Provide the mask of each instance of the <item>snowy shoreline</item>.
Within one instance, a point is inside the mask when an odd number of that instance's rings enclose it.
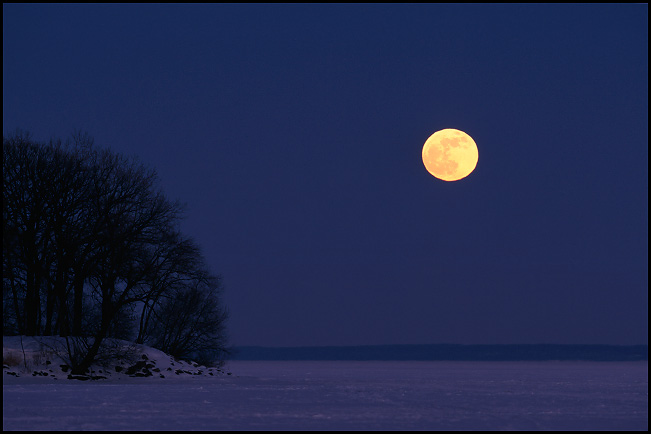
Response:
[[[202,366],[196,363],[175,359],[171,356],[159,350],[143,345],[136,345],[124,342],[125,346],[129,345],[133,350],[133,354],[130,359],[101,364],[94,363],[87,375],[71,375],[70,365],[64,360],[65,355],[61,345],[63,339],[56,337],[30,337],[12,336],[3,338],[3,384],[21,382],[28,378],[58,380],[66,379],[84,381],[132,380],[136,378],[156,378],[163,379],[181,376],[219,376],[231,374],[220,368]]]

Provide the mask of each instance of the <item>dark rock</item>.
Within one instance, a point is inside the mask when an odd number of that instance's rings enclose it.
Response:
[[[160,372],[160,368],[153,368],[152,370],[155,372]]]
[[[160,378],[164,378],[166,377],[162,374],[160,374]]]
[[[70,379],[78,380],[82,381],[86,381],[91,379],[91,377],[83,375],[75,375],[69,374],[67,378]]]
[[[68,369],[69,369],[71,368],[67,365],[60,365],[61,369],[64,373],[68,371]]]
[[[127,375],[131,375],[138,371],[145,369],[146,369],[146,362],[144,361],[138,361],[133,365],[128,368],[126,372]]]
[[[144,360],[148,360],[148,358],[144,353],[142,356],[143,361]]]
[[[120,372],[124,369],[123,368],[122,366],[115,366],[115,371],[119,373]]]

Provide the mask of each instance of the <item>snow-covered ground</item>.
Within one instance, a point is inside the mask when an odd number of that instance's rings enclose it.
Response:
[[[27,337],[13,336],[3,338],[3,379],[5,385],[9,377],[22,378],[19,382],[24,383],[30,376],[35,377],[55,380],[72,378],[70,369],[66,361],[66,344],[64,339],[57,337]],[[222,369],[205,367],[193,362],[188,362],[177,360],[159,350],[143,345],[137,345],[124,341],[115,341],[120,343],[123,348],[131,347],[129,352],[135,355],[124,360],[104,365],[96,364],[91,367],[91,372],[84,376],[73,376],[78,381],[91,381],[124,380],[141,377],[165,378],[184,377],[189,375],[200,376],[231,375]]]
[[[3,368],[3,430],[425,430],[648,430],[648,362],[492,362],[286,361],[231,361],[220,371],[186,364],[182,365],[154,349],[142,348],[143,354],[164,373],[169,368],[189,371],[165,376],[131,377],[123,373],[95,381],[68,380],[65,375],[33,375],[23,372],[16,377]]]

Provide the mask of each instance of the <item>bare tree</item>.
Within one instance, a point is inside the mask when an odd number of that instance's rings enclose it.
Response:
[[[3,139],[3,313],[3,329],[23,334],[69,336],[74,345],[68,345],[73,372],[82,375],[98,357],[106,337],[136,337],[137,342],[152,342],[180,357],[203,351],[218,355],[225,346],[225,322],[227,315],[219,300],[219,279],[206,271],[199,248],[190,240],[182,236],[178,228],[182,209],[178,202],[170,202],[157,186],[157,174],[136,161],[108,151],[94,149],[92,138],[77,132],[69,142],[53,141],[46,145],[36,143],[23,133]],[[166,324],[160,320],[167,315],[188,318],[179,324]]]
[[[8,237],[3,242],[3,285],[5,285],[5,274],[11,280],[8,285],[13,292],[14,301],[21,305],[17,310],[17,326],[21,333],[29,335],[41,334],[41,293],[49,268],[51,235],[48,198],[45,186],[49,183],[50,168],[48,164],[53,152],[51,148],[34,146],[27,134],[17,134],[9,140],[3,140],[3,237]]]
[[[220,365],[228,354],[226,347],[225,325],[229,315],[227,310],[220,305],[219,298],[221,286],[219,278],[205,272],[196,275],[192,281],[177,287],[173,293],[168,295],[165,300],[155,312],[152,328],[149,338],[153,346],[181,359],[190,359],[209,366],[214,365]]]

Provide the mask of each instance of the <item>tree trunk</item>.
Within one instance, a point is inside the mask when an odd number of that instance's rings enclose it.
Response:
[[[74,296],[73,307],[73,315],[72,334],[75,336],[83,336],[82,324],[83,304],[83,293],[84,279],[80,272],[79,275],[75,274],[75,279],[73,285]]]
[[[32,266],[27,271],[26,294],[24,304],[25,326],[25,335],[29,336],[33,336],[37,335],[38,327],[37,327],[39,304],[39,289],[37,283],[37,277]]]
[[[102,305],[101,324],[99,330],[94,337],[94,341],[93,343],[79,365],[72,367],[71,372],[74,375],[84,375],[88,370],[97,356],[102,342],[107,335],[114,317],[118,309],[112,303],[110,294],[114,288],[116,279],[113,277],[107,282],[102,290],[103,295],[102,300]]]
[[[52,336],[52,324],[54,309],[55,299],[54,295],[52,291],[48,291],[46,301],[46,318],[44,330],[44,336]]]
[[[109,318],[110,315],[105,315],[103,311],[100,329],[94,337],[93,343],[82,360],[77,366],[73,366],[71,370],[71,374],[76,375],[85,375],[89,370],[99,351],[101,344],[108,333],[111,321]],[[102,310],[105,311],[105,305]]]

